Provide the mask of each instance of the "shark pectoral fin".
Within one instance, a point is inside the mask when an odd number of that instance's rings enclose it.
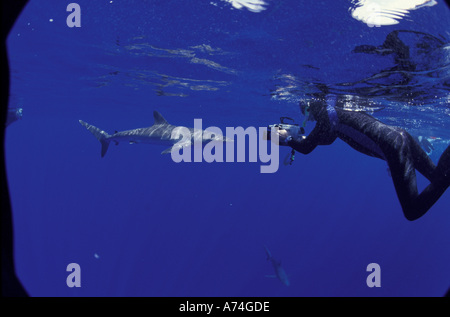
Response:
[[[188,147],[189,147],[193,144],[189,141],[188,142],[178,143],[177,143],[171,147],[163,151],[161,154],[167,154],[174,150],[177,151],[178,151],[183,148]]]
[[[173,146],[161,152],[161,154],[167,154],[171,152],[173,147]]]
[[[277,278],[277,276],[275,275],[265,275],[265,277],[270,278]]]

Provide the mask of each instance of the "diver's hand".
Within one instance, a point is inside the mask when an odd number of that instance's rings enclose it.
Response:
[[[287,144],[291,139],[292,141],[292,136],[290,135],[289,134],[287,130],[283,129],[278,129],[276,132],[278,136],[279,140],[279,144],[282,145],[287,145]]]
[[[276,132],[279,138],[279,139],[280,142],[284,142],[287,137],[288,137],[288,133],[287,130],[282,129],[278,129]]]

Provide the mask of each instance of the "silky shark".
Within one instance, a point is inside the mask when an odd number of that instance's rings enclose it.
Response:
[[[104,157],[108,149],[110,142],[113,141],[116,145],[120,142],[127,142],[131,144],[139,143],[170,145],[168,149],[164,150],[161,154],[165,154],[169,153],[173,150],[178,150],[185,147],[198,144],[204,144],[213,141],[231,142],[234,141],[216,133],[212,133],[207,130],[196,129],[179,126],[170,125],[158,111],[153,112],[155,122],[152,126],[145,128],[141,128],[117,132],[111,135],[100,129],[81,120],[78,121],[97,138],[101,144],[101,157]],[[187,135],[191,136],[188,138],[184,137]]]
[[[267,247],[264,246],[267,256],[267,260],[271,262],[276,274],[277,275],[268,275],[265,277],[269,277],[278,278],[285,286],[289,286],[290,284],[288,277],[285,271],[281,265],[281,262],[278,262],[271,254]]]

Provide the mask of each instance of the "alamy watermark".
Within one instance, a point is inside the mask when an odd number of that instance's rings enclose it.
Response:
[[[367,286],[371,288],[376,287],[381,287],[381,268],[379,264],[377,263],[369,263],[367,266],[366,271],[371,273],[367,276],[366,281]]]
[[[242,127],[226,127],[225,136],[219,127],[209,127],[203,131],[201,119],[194,119],[194,129],[190,129],[185,127],[178,127],[174,129],[171,134],[171,140],[180,140],[175,143],[171,149],[171,156],[173,161],[177,163],[182,162],[200,162],[204,161],[209,163],[214,162],[246,162],[246,156],[248,156],[248,162],[254,162],[269,163],[266,165],[261,165],[260,170],[261,173],[275,173],[279,167],[279,140],[277,131],[273,129],[269,132],[267,127],[248,127],[245,129]],[[269,154],[269,144],[271,145]]]
[[[366,268],[366,271],[371,273],[366,277],[366,285],[370,288],[381,288],[381,266],[377,263],[369,263]],[[67,286],[71,288],[76,287],[81,287],[81,266],[77,263],[69,263],[67,266],[66,271],[71,273],[67,276],[66,281]],[[186,310],[186,307],[181,307],[180,309]],[[98,254],[93,255],[98,259]]]
[[[67,26],[71,28],[76,27],[81,27],[81,9],[79,4],[75,3],[69,3],[66,9],[67,12],[71,12],[66,19],[66,22]]]
[[[71,288],[76,287],[81,287],[81,268],[79,264],[77,263],[69,263],[67,266],[66,271],[71,273],[67,276],[66,281],[67,286]]]

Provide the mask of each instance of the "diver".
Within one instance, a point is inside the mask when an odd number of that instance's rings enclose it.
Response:
[[[426,213],[447,189],[450,184],[450,146],[448,146],[441,156],[436,166],[426,153],[409,133],[403,129],[385,124],[364,112],[355,112],[342,109],[342,100],[335,95],[323,93],[313,94],[311,101],[300,101],[301,112],[306,116],[305,120],[316,121],[316,125],[308,136],[292,133],[287,129],[277,128],[276,132],[279,137],[279,145],[286,145],[303,154],[307,154],[314,150],[318,145],[329,145],[339,138],[361,153],[381,159],[387,162],[404,215],[410,221],[418,219]],[[415,169],[428,179],[430,183],[422,192],[418,194]]]

